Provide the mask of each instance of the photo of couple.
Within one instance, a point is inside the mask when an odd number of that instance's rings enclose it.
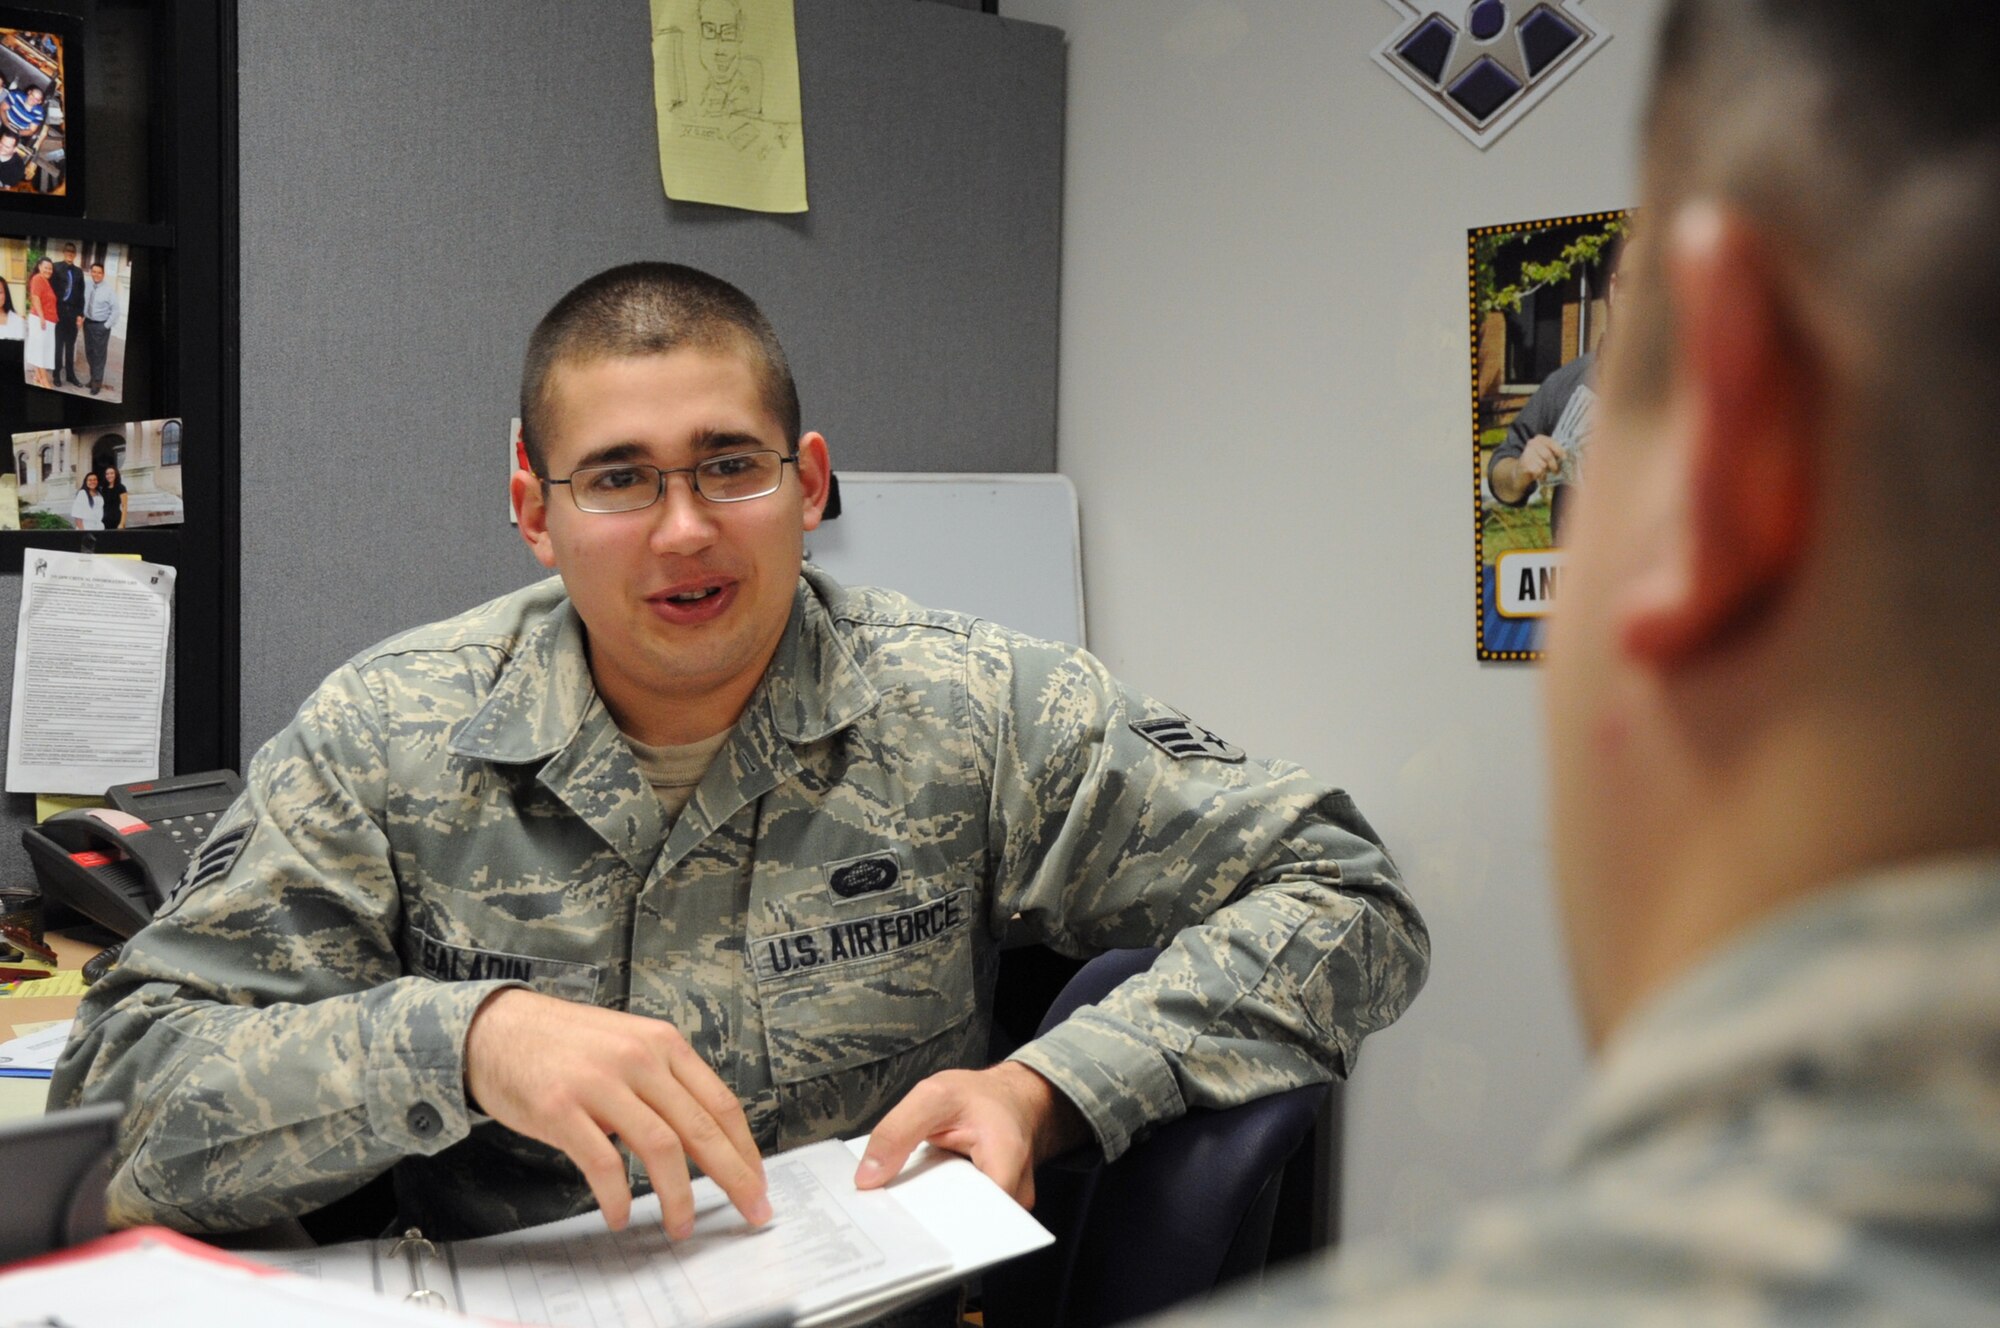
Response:
[[[77,430],[63,429],[13,435],[12,459],[18,497],[20,529],[63,529],[96,532],[183,524],[184,506],[181,491],[181,420],[165,419]]]

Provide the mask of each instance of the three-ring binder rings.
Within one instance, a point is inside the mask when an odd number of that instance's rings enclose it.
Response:
[[[391,1258],[401,1255],[407,1260],[411,1287],[404,1297],[410,1302],[448,1307],[450,1303],[441,1291],[427,1285],[423,1261],[437,1258],[437,1245],[423,1237],[420,1230],[411,1227],[391,1245],[390,1252]]]
[[[857,1192],[851,1180],[861,1144],[829,1141],[765,1160],[774,1220],[763,1228],[749,1229],[710,1180],[697,1180],[695,1235],[671,1242],[661,1229],[657,1198],[636,1201],[626,1231],[611,1233],[596,1212],[527,1230],[474,1240],[432,1241],[414,1229],[388,1239],[307,1250],[252,1253],[263,1264],[333,1283],[358,1284],[397,1301],[523,1324],[659,1325],[663,1328],[769,1328],[795,1322],[805,1328],[830,1328],[860,1322],[950,1285],[983,1267],[1051,1243],[1050,1235],[965,1159],[926,1149],[886,1191]]]

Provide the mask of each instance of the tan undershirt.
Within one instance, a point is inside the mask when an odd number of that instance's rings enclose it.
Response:
[[[653,746],[642,743],[628,735],[623,735],[633,753],[642,775],[660,799],[670,823],[677,819],[729,735],[730,729],[693,744],[674,746]]]

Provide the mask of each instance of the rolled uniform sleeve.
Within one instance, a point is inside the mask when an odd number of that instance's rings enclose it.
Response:
[[[1145,1129],[1197,1107],[1225,1107],[1349,1071],[1363,1037],[1399,1017],[1421,987],[1428,965],[1428,933],[1373,832],[1346,794],[1285,763],[1253,761],[1182,716],[1118,683],[1090,655],[980,625],[970,656],[971,720],[989,766],[995,926],[1017,913],[1046,944],[1073,955],[1131,946],[1167,945],[1150,969],[1015,1053],[1079,1107],[1107,1157],[1116,1157]]]
[[[335,674],[252,762],[245,793],[225,816],[154,923],[128,943],[118,966],[89,991],[51,1086],[52,1106],[116,1099],[129,1104],[109,1200],[116,1225],[156,1222],[185,1230],[237,1230],[310,1211],[350,1192],[406,1155],[435,1153],[464,1138],[473,1123],[464,1090],[464,1037],[481,1002],[511,982],[440,982],[409,976],[396,946],[402,906],[381,821],[386,773],[377,708],[362,678],[350,667]]]

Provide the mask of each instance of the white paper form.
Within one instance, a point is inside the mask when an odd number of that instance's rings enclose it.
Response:
[[[367,1287],[393,1298],[405,1298],[419,1281],[453,1308],[494,1319],[591,1328],[683,1328],[760,1321],[758,1312],[788,1306],[804,1328],[834,1328],[857,1324],[954,1283],[1000,1260],[1043,1247],[1054,1239],[965,1158],[923,1146],[888,1188],[862,1193],[851,1180],[865,1140],[829,1141],[765,1160],[775,1220],[760,1230],[750,1231],[710,1179],[695,1181],[696,1233],[678,1244],[663,1236],[656,1196],[636,1200],[625,1232],[609,1233],[597,1212],[505,1235],[422,1246],[422,1257],[393,1254],[391,1242],[355,1243],[312,1250],[253,1252],[244,1256],[303,1276]]]
[[[773,1218],[764,1228],[751,1230],[711,1182],[697,1182],[697,1232],[685,1241],[670,1243],[659,1224],[659,1203],[653,1195],[636,1204],[626,1231],[610,1233],[597,1212],[522,1232],[454,1243],[449,1252],[460,1305],[468,1313],[571,1328],[611,1328],[615,1325],[688,1328],[787,1303],[802,1317],[864,1297],[871,1303],[906,1284],[950,1268],[948,1253],[884,1191],[862,1193],[853,1187],[854,1157],[836,1140],[765,1160]]]
[[[6,778],[8,792],[102,794],[109,785],[158,777],[161,720],[175,569],[139,561],[31,547],[24,550]]]
[[[0,1043],[0,1074],[23,1072],[45,1075],[52,1072],[68,1039],[72,1021],[60,1021],[36,1032]]]

